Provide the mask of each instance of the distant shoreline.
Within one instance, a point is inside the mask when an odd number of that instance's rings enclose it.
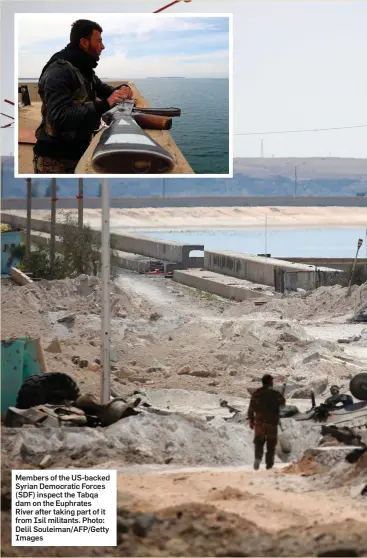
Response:
[[[266,225],[269,230],[330,229],[367,229],[367,208],[345,207],[294,208],[288,207],[275,212],[263,207],[242,208],[238,211],[233,212],[233,208],[176,208],[158,208],[110,209],[110,225],[116,230],[124,231],[141,230],[158,232],[199,232],[222,231],[263,231]],[[84,208],[84,221],[90,223],[93,228],[100,228],[101,222],[101,210]],[[49,210],[32,210],[33,217],[42,219],[49,215]],[[14,214],[26,216],[26,210],[15,210]],[[77,209],[71,209],[67,211],[77,216]]]
[[[207,80],[224,80],[228,81],[230,79],[226,77],[165,77],[151,77],[137,77],[133,78],[119,77],[109,78],[105,77],[100,77],[101,80],[105,82],[126,81],[130,81],[150,79],[159,80],[200,80],[198,79]],[[39,76],[37,77],[19,77],[17,81],[28,82],[36,82],[39,80]]]

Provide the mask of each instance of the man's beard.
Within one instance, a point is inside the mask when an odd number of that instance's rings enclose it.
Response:
[[[95,59],[96,62],[98,62],[100,58],[101,57],[97,54],[95,52],[93,49],[89,48],[88,51],[87,51],[90,56]]]

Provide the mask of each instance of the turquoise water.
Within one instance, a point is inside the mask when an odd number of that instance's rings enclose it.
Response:
[[[157,238],[204,245],[206,249],[235,251],[234,252],[255,254],[268,252],[275,257],[325,257],[350,258],[355,256],[358,238],[363,239],[364,243],[360,251],[360,257],[367,257],[366,248],[366,229],[361,228],[345,229],[308,229],[303,229],[268,230],[267,236],[263,230],[189,231],[179,231],[161,232],[145,229],[139,229],[139,233]]]

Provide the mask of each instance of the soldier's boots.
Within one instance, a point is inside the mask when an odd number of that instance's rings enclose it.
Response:
[[[273,468],[274,464],[274,455],[272,454],[267,453],[266,458],[266,469],[268,470]]]
[[[262,459],[256,458],[254,462],[254,469],[257,470],[260,468],[261,460]]]

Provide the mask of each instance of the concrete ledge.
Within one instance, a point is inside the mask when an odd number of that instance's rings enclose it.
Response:
[[[117,257],[117,263],[120,268],[140,273],[144,273],[150,271],[150,263],[153,258],[149,258],[136,254],[115,250],[115,253]],[[45,247],[49,245],[50,241],[50,235],[47,233],[43,233],[35,231],[31,231],[31,239],[33,244],[40,247]],[[172,271],[180,265],[172,262],[163,261],[165,271],[168,272]],[[56,250],[61,253],[62,251],[62,243],[59,237],[56,237]]]
[[[12,267],[11,270],[11,279],[17,284],[21,286],[23,286],[34,282],[31,279],[19,269]]]
[[[261,300],[268,299],[270,295],[265,292],[261,292],[253,290],[254,285],[251,285],[248,281],[227,277],[219,274],[204,270],[194,270],[175,270],[173,276],[174,280],[179,283],[202,290],[221,297],[235,300],[240,302],[247,300]]]
[[[271,286],[275,286],[275,272],[284,272],[294,277],[294,285],[298,288],[302,288],[306,290],[312,290],[323,284],[327,284],[330,279],[341,272],[330,268],[319,267],[316,274],[314,266],[300,263],[294,263],[269,257],[258,256],[227,251],[219,252],[205,250],[204,255],[204,269],[215,272],[260,284]]]
[[[171,241],[167,241],[141,236],[125,234],[124,235],[113,233],[116,240],[116,246],[117,250],[134,254],[139,254],[151,258],[173,262],[180,264],[182,268],[197,267],[203,266],[200,258],[191,257],[190,253],[194,251],[204,251],[204,246],[187,244]],[[26,217],[1,212],[1,222],[22,228],[26,228]],[[32,230],[50,234],[51,229],[51,222],[32,218],[31,223]],[[56,223],[55,230],[56,236],[62,232],[63,223]],[[100,241],[101,235],[101,230],[95,230],[94,233],[96,238]]]
[[[301,258],[297,257],[291,258],[285,257],[287,258],[280,258],[283,260],[289,262],[299,263],[311,265],[319,267],[322,266],[340,270],[345,271],[350,271],[354,262],[354,258]],[[367,269],[367,259],[363,258],[357,258],[357,266],[363,266],[363,270],[366,271]]]

